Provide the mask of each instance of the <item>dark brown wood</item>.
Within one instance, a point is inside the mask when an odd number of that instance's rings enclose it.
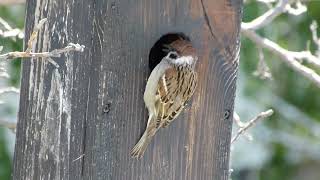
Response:
[[[42,51],[63,47],[70,42],[84,44],[87,49],[82,53],[74,53],[54,59],[61,67],[57,68],[45,60],[24,60],[23,65],[19,118],[15,151],[13,179],[64,179],[77,180],[81,179],[106,180],[227,180],[229,172],[229,151],[239,52],[239,35],[242,0],[139,0],[135,1],[125,0],[85,0],[81,1],[67,0],[30,0],[27,2],[26,35],[30,34],[36,22],[45,17],[48,17],[48,24],[40,31],[36,49]],[[159,130],[142,160],[130,159],[129,152],[145,129],[147,118],[147,111],[144,106],[143,97],[144,89],[149,72],[148,65],[149,52],[154,43],[162,36],[171,32],[181,32],[189,36],[201,56],[197,67],[200,82],[192,101],[186,110],[168,128]]]

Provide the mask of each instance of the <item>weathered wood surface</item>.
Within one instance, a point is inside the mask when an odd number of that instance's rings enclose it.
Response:
[[[40,32],[36,49],[40,51],[50,50],[64,46],[69,42],[84,44],[87,49],[82,53],[73,53],[54,60],[60,65],[58,69],[48,62],[39,60],[27,60],[23,62],[20,106],[14,162],[13,179],[64,179],[77,180],[81,179],[106,180],[228,180],[228,174],[230,141],[239,51],[239,34],[242,0],[139,0],[135,1],[125,0],[112,1],[102,0],[28,0],[27,5],[26,30],[28,36],[37,22],[44,17],[48,17],[48,25]],[[143,92],[149,72],[148,65],[149,50],[160,37],[168,32],[182,32],[188,35],[201,56],[197,68],[200,81],[193,100],[183,114],[167,128],[159,131],[147,151],[143,159],[136,160],[129,157],[130,150],[140,137],[146,126],[147,114],[143,101]]]

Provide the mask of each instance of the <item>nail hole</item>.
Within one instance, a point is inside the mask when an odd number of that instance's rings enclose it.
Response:
[[[110,102],[106,104],[103,109],[103,112],[108,114],[110,112],[111,104]]]
[[[151,71],[155,68],[157,64],[159,64],[162,59],[162,58],[166,56],[168,52],[163,51],[163,49],[166,47],[163,45],[167,45],[180,38],[184,39],[185,40],[190,41],[190,38],[188,37],[183,33],[168,33],[160,38],[153,46],[150,51],[149,56],[149,67]]]
[[[111,5],[111,9],[114,10],[116,9],[116,5],[115,2],[112,2]]]
[[[225,110],[224,113],[224,120],[228,120],[230,116],[231,112],[230,114],[230,110]]]

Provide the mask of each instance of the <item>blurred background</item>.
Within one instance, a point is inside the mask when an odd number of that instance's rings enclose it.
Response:
[[[257,68],[259,60],[259,52],[255,44],[242,36],[242,42],[235,108],[242,121],[248,121],[262,111],[272,108],[275,112],[270,118],[258,122],[256,126],[247,132],[254,138],[250,141],[244,135],[231,146],[231,166],[233,170],[231,178],[237,180],[320,180],[320,89],[308,80],[292,70],[277,57],[267,51],[263,50],[264,57],[273,77],[271,80],[263,80],[253,75]],[[313,53],[316,49],[314,44],[310,42],[312,36],[309,27],[313,19],[320,24],[320,1],[307,1],[308,11],[300,16],[295,16],[283,14],[278,17],[269,25],[258,31],[259,34],[276,42],[283,47],[292,50],[299,51],[309,48]],[[12,166],[15,137],[14,132],[0,126],[0,180],[9,180]],[[0,96],[0,118],[12,122],[16,121],[19,99],[19,95],[14,93],[7,93]],[[12,27],[23,29],[24,25],[25,12],[24,5],[0,6],[0,17],[6,20]],[[11,86],[19,88],[20,80],[20,58],[6,63],[0,64],[0,68],[4,67],[8,72],[11,78],[0,78],[0,88]],[[253,0],[246,0],[243,12],[243,21],[247,23],[265,12],[269,9],[267,5]],[[0,37],[0,46],[4,46],[3,52],[16,51],[22,51],[23,39],[15,38],[6,38]],[[307,65],[320,73],[320,69]],[[234,132],[238,127],[234,124]]]

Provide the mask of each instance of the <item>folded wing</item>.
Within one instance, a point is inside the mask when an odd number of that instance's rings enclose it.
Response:
[[[186,103],[190,98],[194,92],[196,85],[196,80],[197,76],[195,72],[190,67],[184,66],[176,66],[166,70],[164,74],[160,79],[158,83],[158,87],[157,91],[158,101],[156,104],[158,114],[157,117],[157,127],[165,127],[169,125],[182,111]]]

